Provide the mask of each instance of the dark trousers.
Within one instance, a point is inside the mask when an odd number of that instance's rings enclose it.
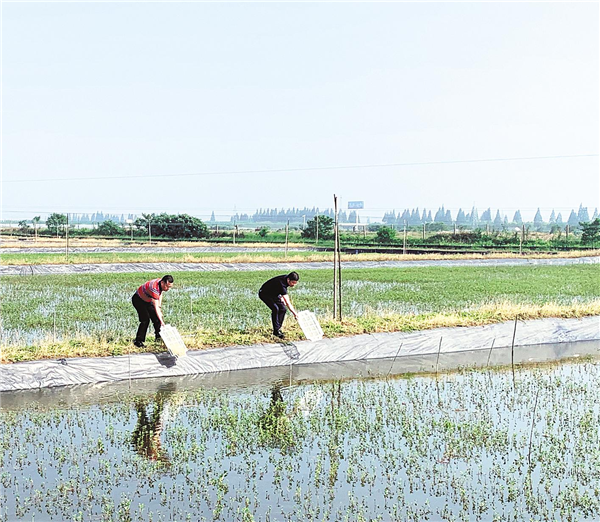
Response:
[[[264,296],[262,292],[259,292],[259,297],[271,310],[271,318],[274,332],[279,331],[282,327],[286,312],[286,307],[279,297]]]
[[[160,333],[161,324],[156,312],[155,308],[151,302],[149,303],[141,299],[137,293],[135,293],[132,298],[132,303],[138,314],[140,324],[138,328],[135,341],[140,342],[144,342],[146,338],[146,334],[151,320],[154,327],[156,339],[160,339],[159,333]]]

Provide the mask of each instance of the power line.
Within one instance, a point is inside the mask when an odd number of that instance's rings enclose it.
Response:
[[[494,162],[523,161],[593,157],[598,157],[598,154],[583,154],[581,155],[569,155],[499,158],[456,160],[421,162],[397,163],[317,167],[273,169],[228,171],[216,171],[181,174],[159,174],[104,176],[65,178],[11,179],[3,179],[3,183],[27,183],[31,182],[80,181],[122,179],[136,179],[186,177],[203,176],[249,174],[265,174],[299,172],[308,172],[332,170],[344,170],[370,168],[381,168],[417,166]]]

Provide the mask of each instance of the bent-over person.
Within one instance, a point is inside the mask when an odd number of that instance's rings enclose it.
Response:
[[[297,313],[292,304],[288,292],[288,287],[293,287],[299,282],[299,275],[295,272],[288,273],[290,274],[277,276],[265,282],[261,287],[258,294],[260,299],[271,309],[271,316],[274,336],[284,339],[284,335],[281,329],[282,327],[286,312],[287,307],[297,320]]]
[[[171,275],[165,275],[164,277],[148,281],[140,286],[132,298],[132,303],[138,314],[140,322],[134,342],[134,346],[143,347],[146,339],[146,334],[151,320],[154,327],[156,340],[160,340],[160,332],[161,326],[165,325],[161,308],[163,293],[171,289],[174,280]]]

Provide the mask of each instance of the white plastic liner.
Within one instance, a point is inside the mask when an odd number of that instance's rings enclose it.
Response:
[[[308,262],[296,261],[292,263],[283,262],[273,263],[118,263],[96,264],[42,265],[0,265],[0,275],[33,275],[56,274],[96,273],[133,273],[146,272],[175,273],[185,271],[238,271],[279,270],[283,272],[294,270],[328,269],[332,266],[331,262]],[[600,264],[600,256],[575,258],[545,258],[541,259],[527,258],[444,260],[381,261],[346,261],[342,263],[343,268],[369,268],[402,267],[465,266],[543,266],[550,265],[557,266],[579,264]]]
[[[512,351],[510,347],[488,350],[463,351],[453,353],[405,356],[381,359],[296,365],[247,369],[233,372],[217,372],[191,375],[96,383],[70,386],[0,392],[0,409],[7,410],[29,409],[33,403],[36,408],[63,408],[75,405],[121,402],[123,395],[152,396],[157,392],[172,391],[193,391],[203,388],[235,389],[241,390],[256,386],[281,386],[285,396],[285,389],[298,383],[328,380],[341,380],[361,378],[377,379],[409,374],[441,372],[466,367],[488,367],[535,363],[590,356],[597,360],[600,356],[598,341],[579,341],[571,343],[546,344],[517,347]]]
[[[168,247],[151,245],[153,246],[125,247],[69,247],[69,253],[102,253],[107,252],[114,253],[118,252],[125,253],[207,253],[252,252],[281,252],[286,250],[285,247],[240,247],[226,246],[218,247],[214,246],[198,247]],[[65,254],[65,246],[61,247],[12,247],[0,248],[0,253],[52,253]],[[317,249],[308,247],[288,247],[287,251],[313,251]]]
[[[200,351],[189,351],[186,358],[177,359],[167,354],[142,354],[104,358],[79,358],[16,363],[0,367],[0,392],[91,383],[123,381],[137,379],[169,377],[246,369],[309,364],[342,361],[356,361],[433,354],[444,354],[474,350],[488,350],[510,347],[514,341],[514,346],[520,346],[587,341],[597,342],[600,351],[600,317],[587,317],[582,319],[546,319],[516,323],[511,322],[473,328],[446,328],[410,333],[384,333],[363,335],[345,338],[323,339],[319,341],[230,347]]]

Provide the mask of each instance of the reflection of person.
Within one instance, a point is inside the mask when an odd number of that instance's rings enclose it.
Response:
[[[161,340],[159,335],[161,326],[165,325],[161,309],[163,292],[170,290],[173,285],[173,277],[170,275],[166,275],[161,279],[155,279],[147,282],[140,286],[132,298],[132,303],[138,314],[140,322],[134,342],[135,346],[140,347],[144,346],[146,335],[150,321],[152,321],[155,330],[156,340]]]
[[[165,423],[170,416],[168,410],[169,405],[173,405],[177,406],[181,398],[178,394],[174,393],[174,388],[159,390],[151,401],[148,397],[135,399],[135,406],[137,413],[137,423],[132,435],[132,443],[135,450],[138,454],[152,461],[159,462],[164,465],[170,465],[169,458],[167,452],[163,449],[160,436]],[[150,407],[152,410],[150,414]]]
[[[258,423],[260,435],[262,442],[285,448],[295,445],[290,421],[286,413],[286,404],[283,399],[281,392],[281,385],[275,384],[271,391],[271,400],[269,406],[259,419]]]
[[[150,416],[147,411],[148,402],[143,400],[137,400],[135,404],[137,412],[137,424],[132,436],[132,442],[135,450],[142,456],[147,458],[152,461],[156,461],[165,464],[169,464],[169,458],[162,446],[160,437],[163,427],[163,422],[162,417],[164,405],[164,396],[157,395],[152,413]]]
[[[286,275],[277,276],[265,282],[261,287],[259,291],[259,297],[271,310],[271,315],[273,330],[273,335],[283,339],[284,335],[281,329],[285,316],[287,307],[296,319],[297,313],[292,304],[288,292],[288,287],[293,287],[299,282],[299,276],[296,272],[292,272]]]

